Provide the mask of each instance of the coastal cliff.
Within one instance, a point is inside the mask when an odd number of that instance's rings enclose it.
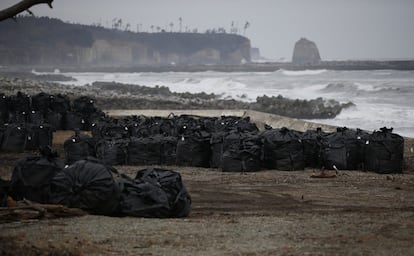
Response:
[[[250,40],[240,35],[220,33],[180,33],[170,32],[148,33],[138,33],[100,27],[65,23],[57,19],[29,17],[19,17],[17,22],[10,20],[0,23],[0,65],[34,65],[45,66],[49,65],[72,66],[94,66],[101,67],[142,66],[181,65],[239,64],[250,61]]]

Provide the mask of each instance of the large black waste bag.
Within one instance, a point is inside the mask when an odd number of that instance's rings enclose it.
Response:
[[[303,134],[301,138],[302,140],[305,163],[306,168],[307,167],[318,168],[322,168],[321,151],[321,141],[324,136],[328,135],[328,133],[323,132],[321,128],[317,128],[316,130],[308,130],[304,133]]]
[[[128,146],[128,164],[133,165],[152,165],[161,164],[161,155],[162,145],[160,139],[155,137],[139,138],[134,137],[133,139],[132,137]]]
[[[210,165],[211,168],[219,168],[221,164],[221,162],[223,151],[223,144],[224,136],[227,134],[224,132],[216,132],[211,134],[210,145],[211,150]]]
[[[10,181],[8,180],[3,180],[0,176],[0,207],[6,207],[7,205],[7,199],[9,192]]]
[[[79,160],[85,159],[90,156],[95,156],[95,145],[93,138],[92,138],[88,135],[80,133],[79,130],[76,130],[74,135],[64,142],[65,159],[67,164],[71,164]]]
[[[38,111],[44,113],[45,113],[50,109],[51,99],[51,95],[43,92],[37,94],[32,97],[32,110]]]
[[[122,175],[122,197],[120,205],[121,213],[125,215],[140,217],[165,218],[175,218],[188,216],[191,210],[191,198],[187,190],[182,181],[180,174],[174,171],[157,168],[150,168],[138,171],[138,172],[134,180]]]
[[[394,130],[392,128],[388,129],[384,127],[379,130],[373,133],[369,136],[366,143],[365,154],[365,168],[366,170],[384,174],[391,173],[401,173],[402,171],[404,148],[404,138],[397,134],[391,132]]]
[[[368,135],[367,133],[360,130],[352,130],[345,127],[341,128],[337,128],[336,132],[323,137],[321,141],[322,143],[322,158],[323,166],[327,169],[354,170],[361,169],[363,163],[364,149],[365,142]]]
[[[3,142],[3,138],[5,131],[7,127],[7,126],[0,124],[0,149],[1,151],[1,146]]]
[[[133,137],[130,141],[128,147],[128,164],[135,165],[142,165],[146,164],[150,165],[163,164],[171,165],[176,163],[176,156],[177,140],[175,137],[159,135],[156,135],[144,138],[139,138]]]
[[[45,121],[50,125],[56,130],[63,130],[64,126],[63,121],[63,116],[62,114],[58,112],[48,111],[45,115]]]
[[[39,111],[32,110],[28,112],[27,117],[27,122],[33,124],[41,124],[45,122],[44,114],[43,113]]]
[[[87,96],[82,96],[73,100],[73,110],[80,113],[89,114],[97,111],[94,104],[95,104],[95,100],[94,99]]]
[[[29,112],[31,108],[31,99],[30,95],[28,95],[19,91],[16,95],[11,96],[10,99],[9,107],[11,111],[18,112]]]
[[[53,112],[64,113],[70,111],[70,100],[66,95],[58,94],[56,95],[50,95],[50,108]]]
[[[159,168],[149,168],[138,171],[134,181],[141,182],[147,182],[151,183],[155,185],[159,185],[161,188],[167,195],[170,207],[170,212],[169,217],[184,217],[188,216],[191,210],[191,198],[187,190],[182,181],[181,175],[177,172],[171,170],[167,170]]]
[[[210,147],[210,141],[211,137],[209,133],[202,131],[196,131],[191,134],[178,137],[177,150],[176,156],[177,158],[176,163],[180,166],[208,167],[209,167],[210,163],[211,150]]]
[[[42,147],[40,150],[41,156],[29,156],[19,159],[16,163],[12,176],[10,186],[10,196],[12,196],[14,200],[19,200],[26,199],[41,203],[48,203],[48,198],[51,179],[64,168],[64,164],[62,160],[59,159],[57,153],[49,147]]]
[[[96,157],[106,164],[111,165],[121,165],[126,163],[127,156],[127,152],[128,140],[122,139],[100,139],[96,144],[95,149]]]
[[[70,207],[83,209],[93,214],[108,215],[113,215],[117,213],[120,199],[120,190],[112,175],[118,172],[112,167],[105,165],[96,159],[89,158],[86,160],[80,160],[65,168],[52,179],[50,187],[50,202],[54,204],[61,204]]]
[[[5,93],[0,93],[0,125],[6,123],[8,123],[9,119],[9,111],[10,113],[9,104],[9,97],[4,94]]]
[[[29,134],[29,130],[24,125],[14,124],[9,124],[5,130],[3,135],[2,150],[7,151],[18,152],[22,152],[25,150],[28,139]]]
[[[276,169],[286,171],[303,170],[305,166],[302,142],[298,133],[292,130],[290,130],[284,127],[280,129],[272,129],[269,127],[264,131],[260,134],[264,140],[264,166],[271,169]]]
[[[166,193],[161,188],[159,184],[155,184],[148,182],[138,182],[125,175],[115,178],[121,189],[121,196],[119,210],[119,214],[128,216],[154,218],[164,218],[169,217],[170,207],[169,201]]]
[[[74,112],[73,112],[69,111],[71,112],[66,112],[63,116],[63,125],[65,130],[77,130],[75,129],[83,130],[84,126],[85,128],[85,123],[86,123],[83,117],[82,113]]]
[[[127,125],[122,121],[117,119],[110,119],[104,118],[101,120],[99,120],[91,125],[91,130],[93,137],[98,138],[125,138],[129,137],[129,129]]]
[[[29,118],[28,116],[28,112],[24,111],[11,111],[8,116],[9,120],[9,123],[12,123],[19,124],[28,122]]]
[[[41,124],[37,125],[33,124],[27,124],[26,126],[28,127],[29,133],[28,140],[26,145],[26,149],[29,150],[34,150],[44,146],[52,146],[53,138],[53,133],[55,130],[53,127],[47,124]]]
[[[228,134],[224,137],[223,144],[223,148],[220,167],[223,171],[242,172],[249,172],[258,171],[261,169],[263,157],[263,146],[262,139],[257,133],[253,132],[239,132],[233,131]]]
[[[97,110],[96,112],[85,114],[83,115],[84,123],[83,127],[82,129],[86,131],[91,131],[93,124],[95,124],[105,117],[105,113]]]

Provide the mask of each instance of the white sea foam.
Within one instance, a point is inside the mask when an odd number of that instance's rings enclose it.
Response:
[[[327,70],[326,69],[322,69],[320,70],[303,70],[299,71],[285,70],[281,70],[280,72],[285,75],[288,76],[301,76],[318,75],[327,72]]]
[[[122,83],[142,85],[153,87],[157,85],[169,87],[172,92],[188,92],[195,93],[202,92],[219,94],[224,98],[232,98],[247,101],[255,101],[256,97],[265,95],[270,96],[281,96],[294,99],[314,99],[318,97],[346,102],[351,101],[355,103],[356,107],[346,109],[339,115],[333,119],[315,121],[334,125],[373,130],[386,126],[395,128],[395,131],[403,135],[414,137],[414,110],[414,87],[414,71],[387,71],[386,75],[380,74],[376,71],[338,71],[316,70],[294,71],[281,70],[281,71],[261,73],[253,72],[246,72],[228,73],[211,71],[190,73],[181,72],[149,73],[61,73],[76,78],[77,82],[63,82],[67,84],[85,85],[91,84],[95,81],[117,82]]]

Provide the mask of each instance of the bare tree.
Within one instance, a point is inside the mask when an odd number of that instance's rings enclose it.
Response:
[[[13,18],[20,13],[26,11],[32,14],[32,13],[29,9],[35,5],[42,4],[48,4],[49,8],[53,8],[52,4],[53,0],[23,0],[10,7],[0,11],[0,22],[9,18]]]

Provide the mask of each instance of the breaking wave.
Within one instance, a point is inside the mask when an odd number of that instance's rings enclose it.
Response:
[[[304,70],[300,71],[284,70],[282,68],[281,72],[283,75],[290,76],[301,76],[318,75],[327,72],[327,70],[326,69],[316,70]]]

